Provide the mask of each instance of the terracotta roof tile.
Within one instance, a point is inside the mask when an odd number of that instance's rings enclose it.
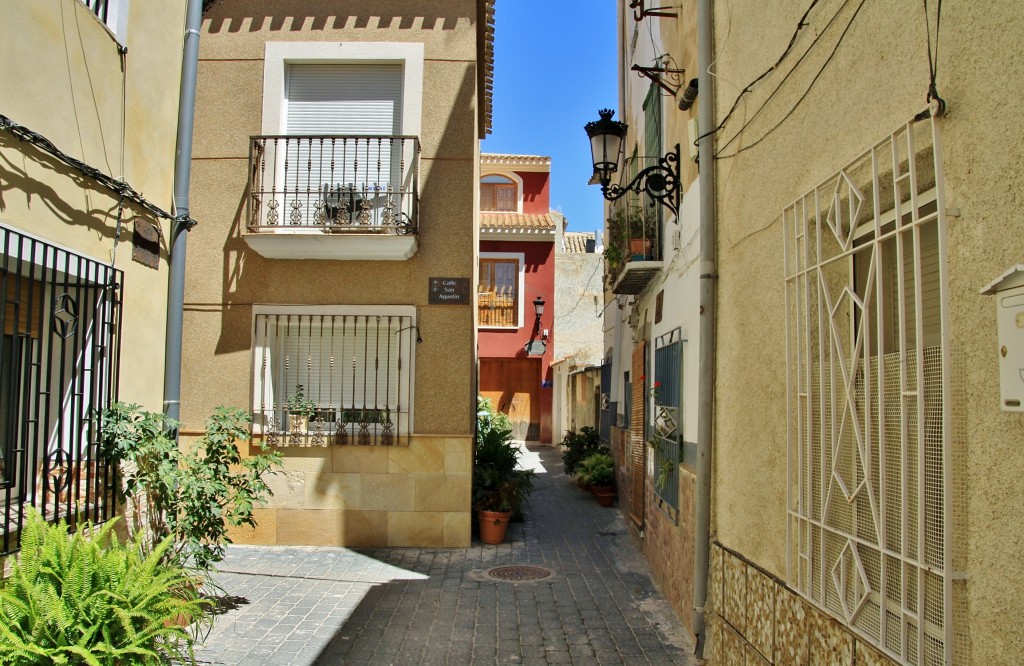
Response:
[[[555,216],[548,214],[529,214],[482,212],[479,218],[479,225],[481,229],[508,231],[547,231],[554,232],[556,228]]]
[[[594,232],[565,232],[563,236],[563,250],[567,253],[587,253],[586,249],[587,241],[594,240],[595,236]]]

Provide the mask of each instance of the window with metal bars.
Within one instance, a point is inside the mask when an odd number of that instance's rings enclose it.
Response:
[[[115,470],[99,457],[96,414],[116,397],[122,273],[111,267],[0,226],[0,556],[16,551],[27,507],[35,507],[49,520],[104,522],[114,513]]]
[[[683,344],[680,338],[680,329],[656,339],[654,382],[652,392],[654,406],[653,410],[652,439],[654,446],[655,495],[672,509],[678,509],[678,494],[680,451],[680,437],[682,432],[681,413],[682,354]]]
[[[782,211],[785,246],[789,407],[789,548],[787,569],[790,582],[802,594],[846,623],[860,637],[903,664],[953,664],[952,619],[951,478],[953,440],[945,257],[945,224],[938,128],[933,119],[903,125]]]
[[[258,307],[255,316],[254,375],[254,434],[270,446],[343,444],[388,446],[406,443],[411,429],[413,364],[416,339],[415,309],[410,306],[294,308]]]
[[[84,5],[107,27],[119,42],[124,44],[126,33],[129,0],[81,0]]]

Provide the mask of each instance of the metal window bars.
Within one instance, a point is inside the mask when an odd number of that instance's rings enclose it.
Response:
[[[254,371],[255,376],[254,437],[271,446],[321,446],[336,444],[391,446],[406,443],[411,429],[412,359],[416,337],[412,316],[362,314],[256,314],[255,321]]]
[[[419,143],[415,136],[251,136],[250,144],[247,225],[249,233],[343,233],[416,234],[417,230]]]
[[[100,457],[97,412],[116,399],[122,295],[121,271],[0,226],[0,425],[0,556],[16,551],[27,508],[34,507],[49,520],[104,522],[114,514],[116,469]]]
[[[952,444],[948,306],[942,161],[938,130],[933,118],[905,124],[783,210],[788,376],[788,523],[787,576],[792,587],[894,659],[906,664],[953,664]]]

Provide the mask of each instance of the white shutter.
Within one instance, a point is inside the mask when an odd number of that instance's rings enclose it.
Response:
[[[295,316],[282,318],[278,324],[278,337],[281,347],[277,359],[277,390],[280,403],[300,385],[304,387],[304,394],[320,408],[333,407],[337,409],[368,408],[395,408],[400,402],[399,390],[400,318],[374,315],[346,317]]]
[[[331,134],[354,135],[390,135],[401,134],[401,115],[402,67],[397,65],[335,64],[295,64],[289,66],[286,90],[286,133],[293,135],[318,135]]]
[[[285,133],[291,136],[318,137],[330,135],[384,137],[401,135],[402,71],[401,65],[359,64],[292,64],[287,69]],[[296,205],[304,225],[314,221],[315,207],[325,186],[332,189],[345,187],[361,193],[360,199],[371,201],[375,210],[380,204],[377,194],[387,191],[389,185],[398,190],[393,166],[400,162],[400,144],[389,140],[349,139],[342,143],[299,140],[286,143],[285,155],[289,168],[284,171],[285,211],[289,216]]]

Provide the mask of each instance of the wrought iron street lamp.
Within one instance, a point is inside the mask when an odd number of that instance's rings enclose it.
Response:
[[[680,145],[676,144],[674,149],[659,159],[657,163],[642,170],[626,185],[611,184],[611,177],[618,169],[619,158],[628,126],[620,121],[612,120],[614,110],[602,109],[599,113],[600,119],[586,124],[585,128],[591,144],[594,171],[600,182],[603,196],[611,202],[631,191],[638,193],[642,191],[677,215],[679,206],[679,178],[676,170],[680,161]]]

